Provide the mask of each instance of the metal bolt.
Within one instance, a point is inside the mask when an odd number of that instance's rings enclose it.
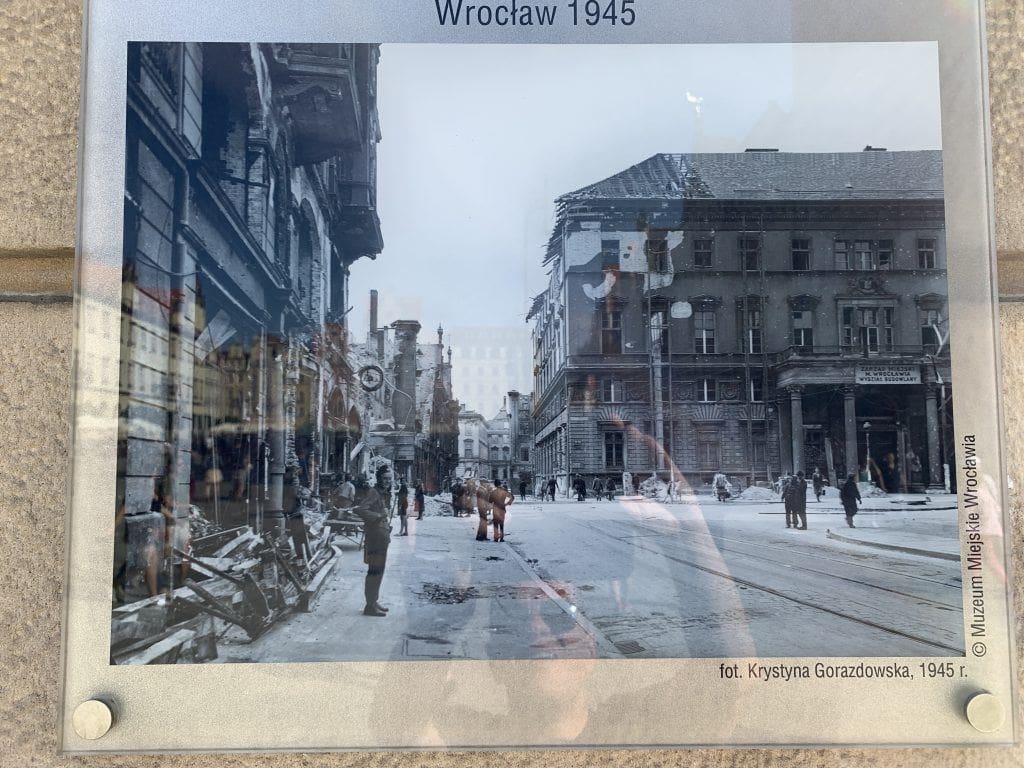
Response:
[[[113,724],[113,711],[107,703],[96,699],[92,699],[79,704],[75,709],[72,716],[72,725],[77,735],[85,740],[96,740],[101,738],[109,731]]]
[[[1005,712],[1003,704],[995,695],[987,692],[982,692],[972,695],[966,705],[966,716],[969,723],[978,731],[984,733],[991,733],[1001,728],[1005,720]]]

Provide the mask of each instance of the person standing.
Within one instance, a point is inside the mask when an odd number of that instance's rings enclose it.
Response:
[[[793,511],[792,489],[795,479],[791,474],[788,473],[779,479],[779,483],[780,495],[784,504],[786,521],[786,527],[790,528],[797,525],[796,518]]]
[[[861,498],[854,474],[849,474],[841,490],[841,499],[845,514],[848,527],[852,528],[856,527],[853,522],[853,518],[857,511],[859,502],[861,502]]]
[[[397,513],[400,519],[400,531],[399,535],[404,536],[408,535],[407,521],[408,507],[408,488],[404,480],[401,480],[397,495]]]
[[[456,480],[451,488],[453,516],[456,517],[461,517],[461,512],[462,496],[464,492],[464,488],[460,481]]]
[[[514,500],[514,495],[498,481],[495,486],[490,495],[490,500],[492,507],[492,523],[494,542],[504,542],[504,525],[507,508]]]
[[[717,472],[714,476],[713,480],[714,490],[717,500],[721,502],[729,498],[728,483],[726,475],[721,472]]]
[[[368,567],[364,588],[365,606],[363,612],[365,616],[382,617],[387,615],[388,609],[379,603],[379,595],[386,564],[388,547],[390,543],[391,526],[387,509],[379,492],[374,488],[370,487],[368,482],[363,476],[359,476],[356,481],[355,512],[364,522],[364,562]]]
[[[548,493],[550,497],[550,501],[554,502],[556,494],[557,486],[556,480],[552,476],[548,481],[547,485]]]
[[[602,500],[604,490],[604,486],[600,477],[595,477],[592,487],[594,493],[595,499],[599,501]]]
[[[791,483],[792,502],[794,525],[797,519],[798,517],[801,525],[795,525],[798,530],[807,530],[806,507],[807,481],[802,470],[797,473],[796,479]]]
[[[812,477],[812,485],[816,497],[816,501],[819,502],[823,493],[824,480],[819,467],[815,467]]]
[[[425,507],[425,494],[422,482],[417,482],[415,488],[414,502],[418,520],[422,520],[424,515]]]
[[[490,495],[491,489],[488,483],[480,480],[477,485],[477,489],[476,500],[479,519],[476,537],[476,541],[488,541],[487,531],[488,523],[488,518],[490,511]]]
[[[519,484],[520,501],[526,502],[527,481],[525,478],[521,478]]]
[[[349,508],[354,504],[355,492],[355,487],[351,479],[351,475],[346,473],[340,487],[338,495],[342,504],[345,508]]]

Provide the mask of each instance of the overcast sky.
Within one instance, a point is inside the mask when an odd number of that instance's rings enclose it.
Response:
[[[430,341],[437,326],[522,326],[528,344],[525,316],[531,298],[547,282],[540,261],[553,224],[554,198],[614,174],[657,153],[742,151],[746,147],[776,147],[783,151],[858,151],[868,144],[895,150],[941,149],[937,48],[931,43],[885,44],[663,46],[659,45],[383,45],[378,76],[378,102],[383,138],[378,148],[378,206],[386,248],[376,261],[360,260],[352,270],[352,329],[360,339],[367,330],[369,289],[381,291],[381,322],[402,318],[419,319]],[[496,410],[501,402],[470,403],[487,414]],[[531,381],[509,381],[506,389],[531,390]],[[454,359],[457,397],[459,359]]]

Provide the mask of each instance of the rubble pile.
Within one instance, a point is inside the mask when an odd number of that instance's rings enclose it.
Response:
[[[195,663],[217,658],[217,637],[231,627],[240,627],[250,640],[260,636],[285,616],[296,611],[308,611],[341,553],[323,513],[306,510],[304,520],[309,548],[309,561],[293,551],[286,536],[276,538],[269,534],[259,535],[247,526],[221,530],[198,523],[197,530],[206,533],[192,538],[190,551],[172,550],[184,584],[168,592],[112,609],[111,664]]]

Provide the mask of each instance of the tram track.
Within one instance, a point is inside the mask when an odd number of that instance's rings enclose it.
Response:
[[[894,627],[807,599],[795,596],[775,587],[733,574],[686,557],[677,552],[669,552],[662,548],[656,548],[635,542],[631,545],[640,550],[654,554],[676,563],[747,588],[761,592],[797,605],[839,618],[894,636],[959,656],[963,655],[964,649],[944,641]],[[571,518],[571,522],[588,528],[591,533],[622,543],[622,536],[597,527],[589,526],[582,520]],[[757,559],[755,555],[733,550],[733,554],[746,558]],[[897,592],[895,594],[917,600],[928,599]],[[832,578],[843,578],[827,572],[817,572],[821,575]],[[684,547],[691,542],[675,541],[673,543]],[[665,534],[646,526],[640,526],[652,532]],[[770,559],[771,564],[778,565],[780,561]]]

